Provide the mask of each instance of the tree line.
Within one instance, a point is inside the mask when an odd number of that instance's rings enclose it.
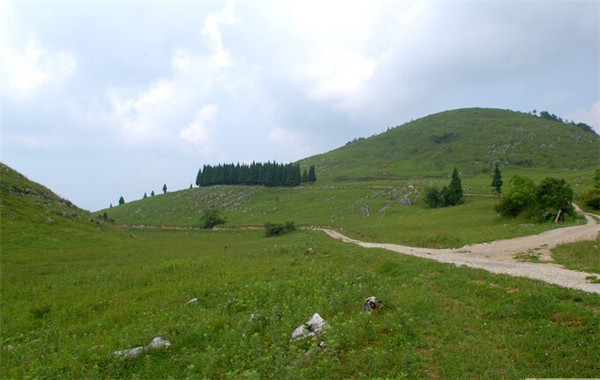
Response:
[[[275,162],[259,163],[254,162],[251,164],[220,164],[216,166],[208,165],[204,165],[198,172],[196,179],[196,186],[227,185],[262,185],[271,187],[280,186],[297,186],[303,183],[313,183],[317,181],[314,165],[311,165],[309,169],[302,172],[298,163],[283,164]]]

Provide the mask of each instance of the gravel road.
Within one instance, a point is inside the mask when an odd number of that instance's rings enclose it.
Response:
[[[561,228],[548,231],[540,234],[479,244],[468,245],[457,249],[444,249],[422,248],[392,244],[364,242],[352,239],[336,231],[325,228],[315,228],[323,231],[330,236],[348,243],[353,243],[366,248],[381,248],[396,252],[453,264],[457,266],[464,266],[483,269],[493,273],[500,273],[531,278],[568,288],[582,290],[587,292],[600,294],[600,284],[591,283],[586,277],[600,275],[566,269],[559,265],[551,263],[552,259],[550,250],[560,244],[580,241],[597,239],[600,230],[600,226],[590,215],[586,215],[587,225]],[[517,261],[512,257],[518,253],[526,253],[530,250],[540,255],[540,263],[534,263]]]

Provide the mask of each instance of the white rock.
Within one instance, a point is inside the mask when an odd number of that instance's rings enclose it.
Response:
[[[188,304],[193,303],[198,301],[198,298],[193,298],[188,301],[185,303]]]
[[[293,331],[292,336],[292,340],[301,340],[310,337],[314,338],[329,326],[325,320],[316,312],[305,324],[299,326]]]
[[[144,347],[141,346],[133,348],[124,350],[116,351],[115,350],[114,355],[119,356],[121,356],[126,359],[136,358],[138,356],[144,351]]]
[[[168,347],[171,345],[170,341],[161,337],[155,337],[146,347],[146,349],[158,349],[166,347]]]

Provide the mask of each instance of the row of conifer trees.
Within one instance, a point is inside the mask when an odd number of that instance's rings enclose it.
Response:
[[[317,180],[314,165],[311,165],[309,169],[301,172],[300,165],[296,163],[283,164],[274,162],[260,163],[253,162],[252,164],[220,164],[216,166],[205,165],[198,172],[196,179],[196,186],[227,185],[237,185],[242,184],[246,185],[283,186],[296,186],[302,183],[312,183]]]

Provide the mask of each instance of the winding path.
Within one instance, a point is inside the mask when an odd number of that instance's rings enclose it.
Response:
[[[600,227],[594,218],[584,213],[587,220],[587,225],[561,228],[544,232],[540,234],[496,241],[488,243],[474,244],[455,249],[444,249],[422,248],[392,244],[364,242],[352,239],[336,231],[325,228],[314,228],[324,232],[330,236],[348,243],[353,243],[366,248],[381,248],[404,254],[430,259],[459,266],[463,265],[469,267],[483,269],[493,273],[500,273],[531,278],[568,288],[577,289],[587,292],[600,294],[600,284],[591,282],[585,277],[599,275],[567,269],[559,265],[550,263],[552,259],[550,250],[560,244],[596,239],[600,231]],[[516,253],[527,252],[532,250],[541,255],[542,262],[536,263],[516,261],[513,257]]]

